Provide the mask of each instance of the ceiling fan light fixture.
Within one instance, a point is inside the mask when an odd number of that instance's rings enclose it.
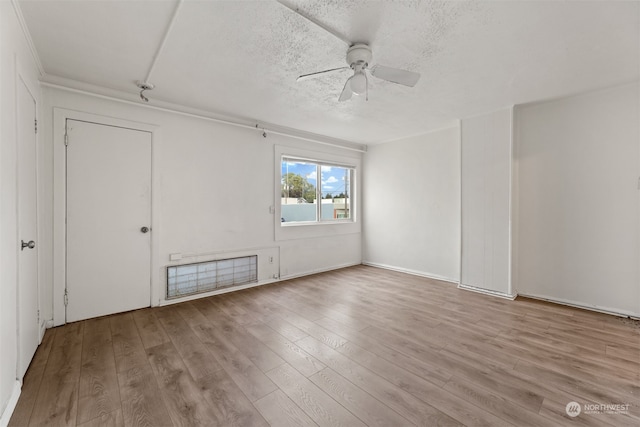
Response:
[[[355,73],[351,80],[350,86],[352,90],[355,94],[361,95],[366,92],[367,81],[366,77],[363,71],[360,71]]]

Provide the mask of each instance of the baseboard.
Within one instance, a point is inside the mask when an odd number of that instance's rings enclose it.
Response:
[[[21,393],[21,383],[16,380],[13,388],[12,393],[4,409],[0,418],[0,427],[4,427],[7,426],[14,411]]]
[[[362,264],[363,265],[385,269],[422,277],[451,283],[455,284],[459,284],[459,280],[443,276],[438,275],[415,270],[398,267],[389,265],[371,262],[363,261]]]
[[[586,305],[582,303],[570,300],[540,295],[523,293],[519,293],[519,296],[554,303],[591,311],[612,315],[620,317],[631,318],[638,320],[640,320],[640,313],[636,313],[628,311],[593,305]]]
[[[462,284],[459,284],[458,287],[460,289],[474,292],[492,296],[510,300],[514,301],[518,294],[513,295],[500,292],[481,288],[476,287]]]
[[[330,267],[322,269],[313,270],[307,272],[297,273],[280,277],[280,280],[288,280],[298,278],[330,271],[361,265],[361,262],[355,263],[348,263]]]
[[[257,287],[280,281],[277,279],[270,279],[264,281],[237,286],[230,287],[202,293],[195,294],[173,299],[166,300],[162,300],[158,306],[163,306],[175,304],[198,299],[232,292],[245,289]]]

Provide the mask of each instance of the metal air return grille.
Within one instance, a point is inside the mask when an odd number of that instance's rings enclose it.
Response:
[[[242,257],[167,267],[167,299],[211,291],[222,288],[257,282],[257,255]]]

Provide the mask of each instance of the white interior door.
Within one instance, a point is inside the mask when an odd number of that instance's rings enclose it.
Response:
[[[17,86],[18,154],[18,237],[21,241],[21,247],[16,248],[19,252],[18,291],[18,326],[19,346],[18,379],[23,377],[35,352],[39,342],[38,325],[38,282],[37,271],[38,267],[37,230],[37,202],[36,155],[36,102],[23,81],[20,78]]]
[[[150,306],[150,300],[151,138],[150,132],[68,119],[67,124],[67,242],[66,321],[70,322]]]

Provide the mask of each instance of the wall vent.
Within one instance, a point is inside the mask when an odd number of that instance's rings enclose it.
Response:
[[[257,255],[211,261],[167,267],[167,299],[176,298],[211,291],[222,288],[257,282]]]

